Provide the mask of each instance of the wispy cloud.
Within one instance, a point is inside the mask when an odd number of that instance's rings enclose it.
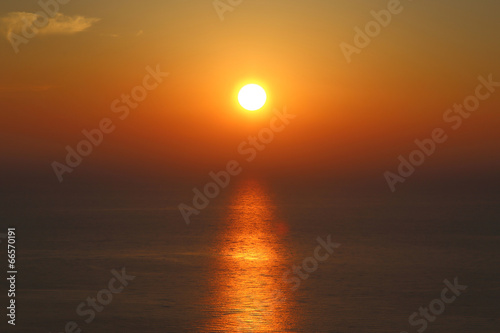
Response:
[[[8,40],[12,33],[18,34],[22,34],[24,29],[31,27],[27,30],[31,31],[35,30],[39,35],[62,34],[72,34],[84,31],[101,19],[95,18],[90,18],[78,15],[74,16],[67,16],[58,12],[44,24],[44,18],[34,13],[24,12],[12,12],[1,18],[0,23],[1,31]]]
[[[110,33],[102,33],[101,36],[109,37],[114,38],[118,38],[119,36],[118,34]]]
[[[55,86],[49,85],[1,85],[0,83],[0,93],[3,92],[40,92],[49,90],[53,88]]]

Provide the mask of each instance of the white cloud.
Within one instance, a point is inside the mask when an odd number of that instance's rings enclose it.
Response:
[[[49,24],[43,29],[39,33],[46,34],[71,34],[83,31],[90,27],[94,23],[101,19],[95,18],[88,18],[81,16],[74,16],[72,17],[66,16],[58,12],[53,18],[49,20]]]
[[[2,33],[10,40],[9,36],[12,34],[23,34],[27,31],[28,34],[38,34],[42,35],[57,34],[72,34],[84,31],[101,19],[95,18],[89,18],[77,15],[75,16],[67,16],[58,12],[51,19],[34,13],[24,12],[12,12],[0,19],[0,25]]]

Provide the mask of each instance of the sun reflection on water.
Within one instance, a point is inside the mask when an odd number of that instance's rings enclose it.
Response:
[[[293,301],[290,289],[285,284],[282,277],[287,265],[288,252],[282,237],[283,223],[277,219],[274,205],[265,186],[257,181],[247,181],[242,183],[233,197],[226,215],[224,231],[220,233],[214,249],[217,260],[216,268],[211,281],[212,294],[210,307],[216,310],[209,326],[211,330],[219,330],[231,332],[286,332],[289,327],[293,326],[294,319],[289,311]],[[275,227],[279,222],[280,228]]]

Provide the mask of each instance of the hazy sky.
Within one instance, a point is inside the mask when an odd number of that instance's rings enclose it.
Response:
[[[8,39],[9,32],[22,36],[22,25],[41,9],[37,2],[7,0],[0,3],[2,38],[0,42],[0,94],[2,167],[9,172],[40,174],[58,183],[51,166],[52,161],[64,162],[67,145],[74,147],[83,139],[82,130],[96,129],[103,118],[111,119],[115,128],[68,177],[78,179],[89,173],[108,173],[118,169],[126,174],[174,177],[192,172],[203,174],[222,168],[230,159],[244,159],[236,152],[239,144],[269,124],[273,108],[286,109],[297,117],[276,137],[246,170],[274,174],[346,176],[371,175],[381,178],[383,172],[397,167],[399,154],[408,155],[415,147],[414,140],[428,138],[434,128],[443,127],[450,137],[421,168],[446,175],[497,174],[498,166],[500,87],[456,131],[443,121],[445,111],[475,92],[479,75],[500,79],[500,45],[498,41],[500,4],[497,0],[465,1],[449,0],[433,1],[425,0],[401,1],[401,11],[348,63],[340,47],[342,42],[354,45],[355,27],[363,28],[373,18],[370,12],[386,9],[389,1],[333,0],[245,0],[224,14],[222,22],[211,0],[70,1],[60,7],[51,22],[15,51]],[[124,120],[111,109],[112,102],[143,82],[148,67],[170,73]],[[252,115],[237,106],[236,92],[245,82],[257,82],[266,89],[269,99],[265,108]]]

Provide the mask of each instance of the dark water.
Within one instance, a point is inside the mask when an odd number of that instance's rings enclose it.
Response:
[[[188,203],[190,187],[160,191],[109,192],[99,195],[62,196],[57,193],[34,198],[32,206],[24,208],[30,212],[5,224],[18,225],[18,308],[16,328],[8,327],[4,331],[29,332],[63,332],[67,322],[73,321],[85,332],[396,332],[417,332],[421,325],[409,326],[408,317],[440,296],[446,279],[455,279],[469,288],[429,324],[425,332],[500,332],[500,226],[500,210],[498,198],[454,193],[380,196],[374,194],[344,193],[327,188],[310,190],[291,186],[278,186],[254,180],[237,183],[215,199],[187,227],[177,209],[181,197]],[[77,306],[108,286],[112,269],[122,269],[136,277],[101,310],[90,323],[76,313]],[[341,245],[303,279],[283,280],[283,274],[313,255],[318,245],[317,237],[326,238]],[[291,272],[287,278],[299,276]]]

